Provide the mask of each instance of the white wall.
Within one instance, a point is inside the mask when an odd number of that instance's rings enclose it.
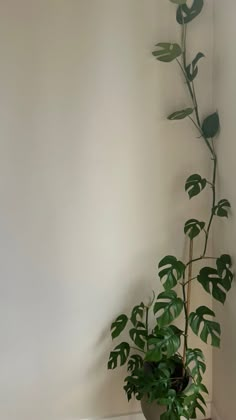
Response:
[[[0,236],[1,240],[0,265],[1,292],[0,297],[0,418],[6,420],[66,419],[127,413],[138,409],[134,402],[128,406],[122,390],[124,371],[106,372],[107,358],[111,344],[108,333],[111,320],[120,312],[128,308],[158,285],[156,273],[157,261],[167,252],[182,256],[184,220],[197,214],[193,210],[197,202],[204,217],[204,201],[189,202],[184,192],[184,181],[188,175],[200,170],[204,176],[208,173],[206,154],[201,142],[187,124],[171,124],[164,119],[167,114],[188,103],[184,94],[177,67],[157,64],[150,54],[155,42],[177,39],[172,5],[165,0],[2,0],[0,18],[1,75],[0,80]],[[209,57],[201,65],[200,83],[207,112],[211,109],[211,89],[212,3],[208,1],[200,23],[193,23],[191,33],[194,48],[193,56],[199,49]],[[211,387],[210,348],[206,383]],[[201,304],[203,299],[200,289],[195,294]]]
[[[236,5],[234,1],[228,0],[223,2],[219,0],[215,0],[215,60],[214,64],[215,72],[215,78],[214,82],[215,90],[215,102],[217,103],[221,119],[221,134],[218,143],[220,194],[230,200],[232,207],[232,213],[229,221],[220,221],[216,226],[214,237],[214,245],[217,252],[225,251],[233,255],[234,262],[236,257],[235,248],[236,223],[235,216],[236,203],[235,188],[236,167],[235,164],[236,148],[235,139],[236,132],[235,123],[235,111],[236,89],[235,79],[236,59],[236,50],[233,45],[236,34],[235,21]],[[215,307],[222,325],[222,349],[214,353],[214,403],[219,416],[223,420],[231,420],[235,417],[236,407],[235,391],[236,385],[236,364],[235,360],[236,348],[235,328],[236,322],[235,291],[235,284],[223,309],[220,304]]]

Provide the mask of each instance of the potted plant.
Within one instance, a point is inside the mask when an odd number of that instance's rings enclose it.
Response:
[[[199,62],[204,56],[200,51],[192,62],[188,63],[186,47],[187,27],[203,10],[204,0],[193,0],[190,6],[187,0],[169,0],[177,5],[176,19],[181,28],[181,44],[163,42],[157,44],[153,56],[160,61],[166,63],[175,61],[179,67],[189,94],[190,104],[188,108],[178,110],[168,116],[169,121],[187,118],[193,125],[208,153],[212,164],[212,178],[208,180],[199,174],[193,174],[186,180],[185,189],[190,199],[201,193],[204,189],[208,189],[212,199],[209,211],[209,219],[205,221],[194,219],[187,220],[183,230],[189,241],[189,256],[185,262],[172,255],[165,256],[158,264],[158,274],[164,290],[156,296],[154,292],[151,303],[146,305],[142,302],[132,309],[129,317],[123,313],[111,324],[111,335],[114,340],[128,327],[130,342],[123,341],[111,351],[107,369],[114,369],[119,365],[127,364],[128,372],[124,388],[129,401],[133,396],[140,401],[147,420],[179,420],[182,416],[188,420],[196,417],[198,409],[205,415],[205,396],[208,392],[203,382],[206,366],[203,351],[198,348],[191,348],[189,341],[189,328],[204,342],[219,348],[221,331],[219,323],[215,321],[215,313],[209,307],[201,306],[192,312],[190,311],[191,291],[191,283],[195,282],[216,300],[224,304],[227,293],[231,288],[233,278],[231,258],[227,253],[215,258],[208,255],[208,243],[213,221],[217,217],[228,217],[230,206],[229,200],[217,196],[216,183],[217,157],[215,150],[215,140],[220,128],[219,116],[216,111],[202,119],[200,114],[195,87]],[[194,255],[193,248],[194,240],[200,234],[202,238],[202,252],[198,255]],[[176,320],[182,313],[184,317],[183,329],[176,326]],[[203,265],[196,276],[191,273],[198,261]]]

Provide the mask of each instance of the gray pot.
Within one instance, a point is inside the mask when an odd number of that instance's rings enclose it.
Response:
[[[160,406],[155,402],[151,403],[151,404],[147,402],[146,398],[143,398],[141,401],[141,407],[146,420],[160,420],[160,415],[166,411],[166,407]]]

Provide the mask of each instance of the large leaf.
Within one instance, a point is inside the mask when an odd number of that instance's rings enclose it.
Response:
[[[168,326],[170,327],[163,328],[159,330],[158,327],[155,330],[155,337],[150,338],[148,341],[149,349],[146,355],[145,360],[153,362],[158,362],[164,358],[169,358],[175,354],[178,350],[181,344],[180,336],[182,335],[182,331],[177,328],[178,327],[172,326]]]
[[[184,232],[188,235],[190,239],[194,239],[195,237],[199,235],[204,228],[205,227],[205,223],[203,222],[201,222],[195,219],[190,219],[185,223]]]
[[[190,372],[191,376],[196,380],[194,381],[201,382],[202,380],[202,375],[205,373],[206,369],[205,359],[202,350],[195,348],[196,349],[192,349],[188,348],[186,354],[186,366]]]
[[[172,290],[167,290],[169,291],[165,291],[158,295],[157,300],[157,301],[154,306],[154,312],[155,316],[157,313],[157,319],[156,319],[159,326],[161,327],[165,326],[169,324],[178,317],[181,313],[184,305],[182,299],[177,296],[176,292]]]
[[[144,304],[142,301],[140,304],[134,307],[131,314],[131,318],[130,318],[133,325],[136,326],[137,323],[141,320],[142,320],[144,314],[145,308]]]
[[[143,360],[141,356],[139,355],[132,355],[129,360],[128,363],[128,371],[133,371],[142,367],[143,365]]]
[[[220,127],[219,114],[216,112],[212,114],[205,119],[202,125],[202,130],[204,137],[209,138],[214,138],[218,132]]]
[[[184,402],[184,395],[176,392],[174,389],[169,389],[165,397],[158,398],[156,402],[160,405],[166,406],[167,411],[162,414],[161,413],[160,420],[178,420],[183,418],[185,419],[189,419],[188,407],[187,406]]]
[[[208,393],[207,389],[204,385],[200,383],[198,384],[192,383],[188,390],[187,396],[185,397],[184,401],[184,405],[188,407],[189,417],[187,418],[196,419],[197,417],[197,410],[199,410],[204,416],[206,415],[204,406],[206,406],[206,404],[205,400],[202,395],[202,393]]]
[[[205,267],[201,269],[199,274],[197,278],[199,282],[207,292],[213,296],[216,300],[224,304],[226,297],[226,293],[231,289],[233,276],[232,272],[228,268],[222,271],[218,269],[211,267]],[[218,266],[222,264],[222,260],[218,259]]]
[[[120,359],[120,366],[121,366],[125,364],[129,356],[130,350],[130,346],[128,343],[124,342],[123,342],[122,343],[115,347],[115,349],[110,353],[110,357],[108,363],[108,369],[115,369],[117,366]]]
[[[193,108],[188,108],[178,111],[175,112],[168,116],[168,119],[171,120],[181,120],[187,117],[193,113]]]
[[[214,214],[220,217],[228,217],[228,209],[232,207],[227,199],[223,199],[218,202],[218,203],[214,208],[213,210]]]
[[[200,52],[199,52],[194,59],[191,64],[189,64],[186,68],[186,73],[189,81],[192,82],[196,77],[198,73],[198,67],[197,65],[199,60],[204,57],[204,54]]]
[[[159,275],[163,283],[163,285],[166,290],[171,289],[177,285],[177,281],[182,278],[183,274],[185,270],[185,265],[180,261],[178,261],[176,257],[172,256],[165,256],[160,262],[158,266],[159,270]]]
[[[128,317],[124,314],[122,314],[112,323],[111,327],[111,331],[112,339],[113,339],[119,336],[123,330],[124,330],[126,326],[128,321]]]
[[[137,322],[136,328],[131,329],[130,332],[130,336],[133,341],[140,349],[144,350],[146,342],[147,342],[147,333],[145,325],[143,323],[139,322],[138,324]]]
[[[186,24],[193,20],[196,17],[201,13],[203,6],[203,0],[194,0],[191,6],[189,7],[187,4],[181,5],[178,7],[176,17],[177,22],[182,25],[182,24]]]
[[[178,44],[174,43],[159,43],[155,46],[159,48],[158,49],[152,53],[155,58],[160,61],[165,62],[170,62],[174,60],[179,57],[182,53],[181,47]]]
[[[211,345],[215,347],[220,347],[220,336],[221,332],[220,325],[216,322],[204,317],[207,316],[215,317],[214,312],[205,306],[200,306],[196,311],[191,313],[189,317],[189,323],[194,333],[198,336],[200,332],[200,337],[206,344],[208,341],[208,337],[211,336]]]
[[[192,174],[187,180],[185,186],[185,191],[187,191],[189,196],[189,198],[191,198],[197,195],[205,188],[207,183],[206,179],[197,174]]]

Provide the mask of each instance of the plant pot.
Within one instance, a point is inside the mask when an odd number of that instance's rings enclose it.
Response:
[[[166,407],[161,406],[154,402],[150,404],[145,397],[141,401],[141,405],[142,411],[146,420],[160,420],[160,416],[166,411]]]
[[[166,406],[161,406],[155,401],[151,403],[148,402],[148,397],[143,397],[141,401],[141,405],[142,411],[146,420],[160,420],[160,416],[165,412],[166,412]],[[144,372],[147,374],[151,374],[153,370],[153,367],[157,366],[156,365],[156,363],[149,362],[145,362],[144,365]],[[182,385],[182,392],[186,392],[191,384],[192,382],[191,378],[185,376],[185,380]],[[182,373],[183,369],[183,367],[182,363],[176,363],[175,377],[179,377]],[[180,390],[176,389],[176,393]]]

